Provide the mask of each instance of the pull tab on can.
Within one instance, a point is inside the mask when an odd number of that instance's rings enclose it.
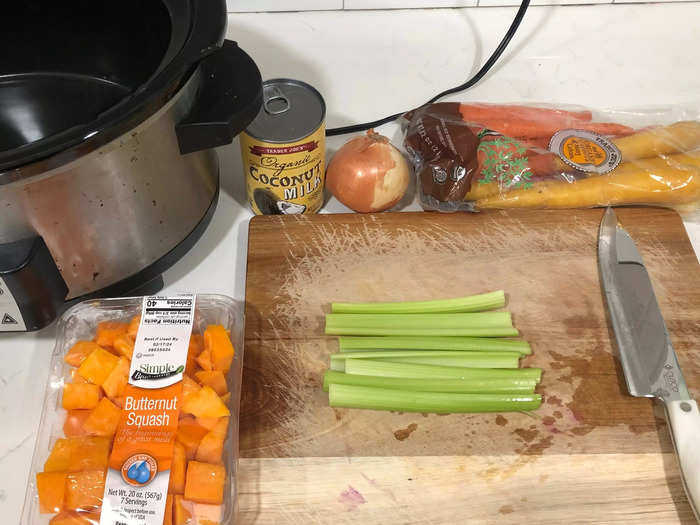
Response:
[[[291,104],[289,100],[282,92],[279,88],[273,85],[263,86],[263,106],[266,112],[271,115],[280,115],[290,110]]]

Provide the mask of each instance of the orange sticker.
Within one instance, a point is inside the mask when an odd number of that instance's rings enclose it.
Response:
[[[596,133],[580,130],[567,129],[558,131],[551,137],[549,150],[557,153],[564,162],[578,170],[602,174],[607,173],[616,168],[621,159],[620,151],[614,143],[605,137]]]

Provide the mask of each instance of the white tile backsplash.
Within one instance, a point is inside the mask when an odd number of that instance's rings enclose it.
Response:
[[[477,5],[478,0],[344,0],[344,9],[392,9],[415,8],[433,8],[456,7],[472,7]]]
[[[520,5],[520,0],[227,0],[229,12],[276,11],[341,10],[401,9],[416,8],[445,8],[481,6],[485,7],[494,6],[515,6]],[[620,3],[690,2],[694,1],[700,3],[700,0],[531,0],[531,5],[578,5]]]
[[[338,10],[343,8],[343,0],[227,0],[227,7],[229,12],[248,12],[271,11],[302,11],[325,10]]]

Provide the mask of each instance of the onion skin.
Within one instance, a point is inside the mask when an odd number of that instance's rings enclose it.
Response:
[[[367,213],[384,211],[397,204],[406,192],[410,181],[410,171],[407,161],[400,151],[390,144],[387,138],[370,130],[367,134],[353,138],[340,148],[330,161],[326,174],[326,185],[330,192],[342,203],[356,212]]]

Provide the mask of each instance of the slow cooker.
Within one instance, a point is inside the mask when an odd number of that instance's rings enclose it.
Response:
[[[261,76],[253,60],[232,41],[224,40],[227,18],[225,0],[67,0],[26,0],[3,7],[3,30],[0,34],[0,331],[35,330],[51,322],[66,306],[84,298],[154,292],[162,286],[160,275],[192,246],[207,226],[216,206],[219,187],[217,156],[213,148],[228,143],[253,120],[261,105]]]

